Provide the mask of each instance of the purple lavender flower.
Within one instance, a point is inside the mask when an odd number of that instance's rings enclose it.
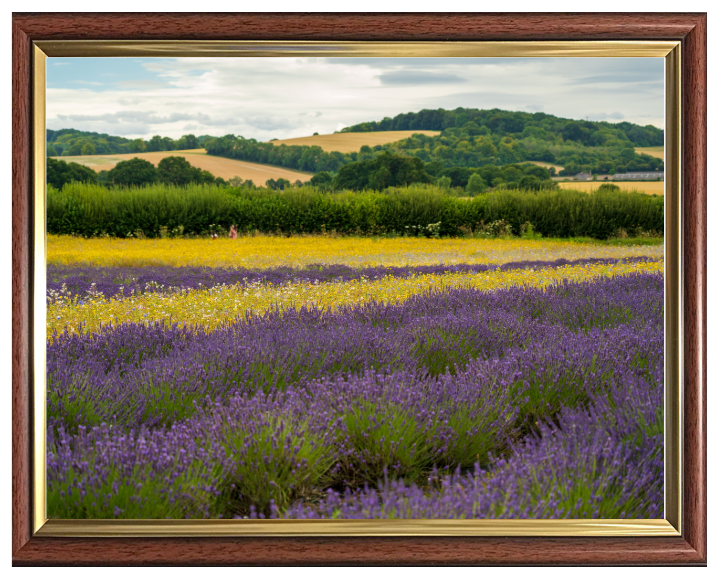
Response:
[[[523,518],[662,517],[663,275],[635,274],[539,289],[514,288],[490,292],[460,289],[429,293],[398,304],[373,303],[329,312],[311,308],[272,311],[209,333],[177,325],[125,324],[90,334],[63,334],[48,344],[48,508],[50,517],[125,518],[281,517],[374,518]]]

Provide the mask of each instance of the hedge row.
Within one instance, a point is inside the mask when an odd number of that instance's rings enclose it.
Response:
[[[239,231],[293,234],[331,232],[346,234],[374,235],[436,232],[438,221],[440,236],[459,236],[500,219],[507,221],[516,235],[525,222],[531,222],[536,231],[547,237],[573,237],[582,236],[604,239],[614,234],[618,229],[663,232],[663,197],[621,192],[536,191],[502,190],[468,199],[449,196],[437,188],[420,186],[376,192],[328,194],[310,187],[282,192],[265,190],[225,189],[209,185],[178,187],[155,185],[142,188],[109,190],[96,185],[72,183],[59,190],[48,188],[47,228],[49,233],[91,236],[106,234],[117,237],[135,236],[140,229],[147,237],[156,237],[181,228],[184,234],[203,235],[218,227],[227,229],[234,223]]]

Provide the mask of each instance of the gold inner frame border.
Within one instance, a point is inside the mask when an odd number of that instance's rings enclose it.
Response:
[[[680,41],[551,41],[455,42],[217,41],[146,41],[44,40],[33,42],[33,187],[34,191],[32,309],[31,334],[32,352],[33,534],[43,537],[138,537],[190,536],[194,537],[259,536],[560,536],[566,537],[681,536],[682,453],[682,386],[681,247],[681,76]],[[46,515],[46,473],[45,288],[46,284],[45,91],[46,61],[48,57],[457,57],[659,57],[665,58],[666,123],[665,131],[665,518],[648,520],[502,520],[87,520],[48,519]]]

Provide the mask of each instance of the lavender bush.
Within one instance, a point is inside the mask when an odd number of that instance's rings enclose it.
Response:
[[[342,494],[330,489],[322,501],[315,504],[297,501],[286,512],[273,505],[270,516],[306,519],[331,518],[359,519],[536,518],[663,518],[663,502],[662,387],[641,379],[613,386],[609,391],[609,397],[595,396],[589,409],[563,409],[557,423],[542,422],[538,433],[524,440],[509,458],[494,461],[491,469],[482,469],[477,463],[472,473],[464,474],[457,470],[452,474],[440,476],[435,472],[430,479],[430,489],[398,480],[385,479],[379,489],[367,488]]]
[[[184,289],[205,290],[217,285],[254,284],[258,283],[279,284],[295,281],[322,282],[345,281],[360,279],[378,280],[386,276],[405,277],[415,274],[441,274],[445,272],[483,272],[497,269],[504,270],[534,268],[555,268],[563,266],[613,263],[617,259],[594,259],[510,262],[502,265],[490,264],[467,264],[426,266],[353,268],[339,264],[315,264],[303,269],[284,267],[259,270],[240,268],[233,269],[223,268],[158,266],[136,267],[106,267],[49,265],[47,271],[47,290],[49,295],[61,293],[63,289],[72,295],[83,295],[92,292],[106,296],[126,296],[130,294]],[[622,260],[628,262],[640,262],[652,260],[646,257],[630,257]]]
[[[465,289],[428,293],[395,305],[372,303],[331,312],[314,309],[275,311],[206,334],[180,326],[126,324],[94,334],[61,335],[48,344],[48,512],[52,518],[131,518],[268,516],[310,518],[457,518],[661,517],[662,508],[663,277],[659,274],[635,274],[539,289],[513,288],[491,292]]]

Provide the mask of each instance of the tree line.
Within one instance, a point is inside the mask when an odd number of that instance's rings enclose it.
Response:
[[[475,169],[463,167],[442,168],[438,165],[426,164],[419,159],[395,154],[387,151],[375,157],[345,165],[335,175],[326,171],[317,172],[310,180],[310,184],[322,190],[337,192],[345,190],[380,190],[413,184],[434,184],[446,192],[464,196],[474,196],[489,189],[518,188],[529,190],[549,189],[557,185],[551,179],[549,170],[532,164],[510,164],[503,166],[487,166]],[[157,168],[147,160],[136,158],[120,162],[111,170],[98,173],[82,164],[47,158],[47,182],[58,189],[73,181],[95,183],[107,186],[123,187],[142,186],[158,182],[179,186],[191,184],[213,183],[221,186],[253,189],[257,187],[253,181],[235,177],[228,180],[214,177],[210,172],[194,167],[184,158],[169,156],[160,161]],[[299,179],[293,183],[283,178],[267,180],[263,185],[270,190],[281,190],[302,187],[303,183]]]
[[[227,135],[222,137],[206,140],[203,145],[208,154],[240,160],[274,165],[309,172],[336,172],[344,165],[359,159],[357,152],[343,153],[335,151],[327,152],[318,146],[284,145],[275,145],[270,142],[259,142],[254,139],[246,139],[241,136]]]
[[[156,135],[147,140],[140,138],[132,139],[100,133],[68,129],[53,130],[47,129],[46,153],[48,157],[90,155],[138,153],[144,152],[198,149],[209,136],[205,135],[198,137],[192,134],[188,134],[176,139]]]
[[[529,129],[524,130],[519,139],[511,135],[492,134],[486,126],[479,126],[472,120],[461,127],[445,129],[439,136],[428,136],[418,133],[407,139],[375,147],[374,151],[390,150],[419,158],[428,163],[434,163],[444,167],[479,167],[491,165],[498,166],[526,161],[536,161],[557,164],[563,167],[556,175],[571,176],[581,172],[597,174],[612,174],[640,170],[654,171],[663,169],[664,165],[661,159],[636,153],[632,142],[611,136],[600,145],[589,146],[577,141],[564,139],[562,134]]]
[[[533,164],[509,164],[502,166],[487,165],[481,168],[456,167],[444,168],[438,163],[425,163],[416,157],[408,157],[385,151],[372,158],[348,164],[342,167],[335,176],[328,172],[320,172],[311,177],[310,184],[321,189],[337,191],[348,190],[383,190],[390,187],[406,186],[412,184],[433,184],[446,191],[454,191],[463,196],[474,196],[492,189],[517,188],[528,190],[550,189],[557,186],[547,169]]]
[[[340,132],[356,132],[388,130],[441,130],[438,136],[414,135],[398,142],[372,147],[364,146],[356,153],[326,152],[320,146],[278,145],[232,135],[220,137],[186,135],[177,140],[157,135],[148,140],[123,138],[70,129],[48,130],[48,156],[179,150],[203,146],[209,154],[310,172],[330,172],[334,177],[343,166],[355,162],[372,159],[384,151],[391,151],[404,156],[418,158],[429,165],[428,172],[432,173],[447,168],[477,168],[537,161],[562,165],[559,176],[572,176],[578,173],[613,174],[628,171],[655,171],[664,169],[663,160],[635,152],[635,146],[663,145],[663,131],[651,126],[643,127],[626,122],[616,123],[568,120],[547,114],[459,108],[451,111],[441,109],[407,113],[377,122],[367,122],[346,128]]]
[[[400,115],[390,122],[368,123],[347,128],[342,132],[413,129],[442,129],[441,135],[429,136],[418,133],[399,141],[373,147],[363,145],[358,153],[325,152],[319,146],[275,145],[233,135],[207,139],[203,145],[209,154],[247,161],[271,164],[304,171],[337,173],[343,165],[370,159],[385,151],[417,158],[438,168],[500,166],[528,161],[537,161],[561,165],[558,176],[572,176],[578,173],[611,174],[633,171],[658,171],[664,168],[663,160],[635,152],[635,146],[662,144],[662,131],[651,126],[645,128],[623,122],[620,126],[602,122],[583,122],[561,119],[549,115],[494,111],[467,110],[460,114],[447,114],[444,110],[424,111],[415,115]],[[446,126],[450,118],[462,125]],[[523,122],[529,118],[536,120]]]
[[[373,121],[365,122],[344,128],[340,132],[362,132],[408,130],[428,130],[441,131],[451,128],[460,128],[470,121],[480,127],[487,127],[491,132],[502,136],[509,135],[519,138],[528,128],[532,131],[540,130],[546,133],[561,134],[565,140],[573,140],[588,146],[601,146],[610,137],[626,140],[639,147],[664,145],[664,131],[652,126],[641,126],[627,122],[612,123],[601,121],[579,121],[562,118],[541,112],[532,113],[507,111],[498,109],[484,110],[460,107],[454,110],[441,109],[402,113],[392,118],[386,117],[379,122]]]
[[[59,190],[71,182],[80,182],[103,185],[110,187],[121,187],[142,186],[155,183],[162,183],[177,186],[184,186],[190,184],[216,184],[224,187],[228,184],[224,179],[213,176],[210,172],[193,166],[185,159],[181,157],[169,156],[162,159],[158,164],[157,168],[149,161],[138,158],[118,162],[113,169],[102,171],[98,173],[87,167],[74,162],[68,162],[47,157],[47,183]]]

